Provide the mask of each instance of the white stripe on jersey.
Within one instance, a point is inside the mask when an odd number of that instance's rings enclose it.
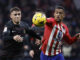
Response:
[[[61,23],[61,28],[63,33],[65,34],[66,31],[65,30],[62,25]]]
[[[49,50],[50,46],[54,33],[56,29],[56,24],[53,28],[48,41],[47,48],[45,54],[48,55]]]

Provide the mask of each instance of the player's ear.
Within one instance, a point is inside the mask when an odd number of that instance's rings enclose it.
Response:
[[[55,12],[53,12],[53,16],[55,16]]]
[[[63,16],[65,19],[65,13],[64,11]]]
[[[9,17],[12,18],[11,13],[10,13]]]

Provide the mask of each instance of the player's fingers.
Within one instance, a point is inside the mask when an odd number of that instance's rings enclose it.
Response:
[[[23,42],[23,38],[21,37],[19,37],[18,40],[18,42]]]
[[[29,54],[33,59],[34,55],[34,51],[32,49],[29,53]]]

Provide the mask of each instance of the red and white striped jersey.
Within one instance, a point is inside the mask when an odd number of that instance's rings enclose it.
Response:
[[[61,22],[62,23],[58,23],[53,19],[55,18],[49,18],[48,17],[47,22],[45,25],[44,36],[43,37],[41,49],[44,54],[48,56],[51,56],[61,53],[61,46],[63,42],[63,40],[70,44],[76,41],[78,39],[75,37],[71,37],[68,30],[67,26]]]

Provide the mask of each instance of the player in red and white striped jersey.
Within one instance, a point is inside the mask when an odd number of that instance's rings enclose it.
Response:
[[[65,16],[64,8],[60,6],[58,6],[55,8],[54,15],[54,19],[53,17],[47,18],[47,21],[45,25],[45,29],[43,38],[42,43],[41,49],[42,51],[40,56],[41,60],[64,60],[64,58],[61,52],[62,50],[61,51],[61,46],[64,41],[68,43],[69,44],[71,44],[77,40],[80,39],[79,34],[80,36],[80,33],[77,34],[73,37],[70,36],[69,32],[67,27],[62,21]]]

